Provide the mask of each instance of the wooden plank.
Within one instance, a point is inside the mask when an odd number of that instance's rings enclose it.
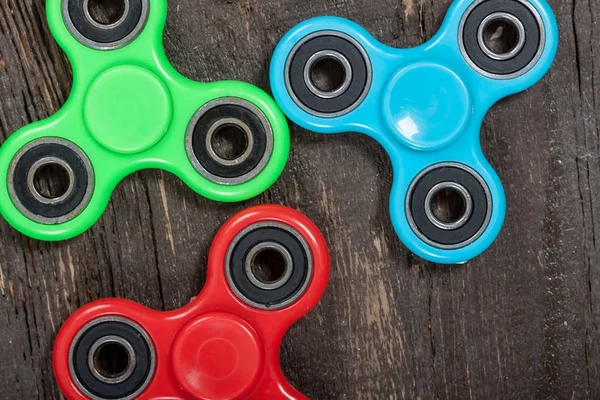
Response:
[[[428,398],[600,398],[598,350],[600,263],[597,247],[600,179],[596,66],[600,65],[599,32],[594,28],[600,5],[592,0],[552,0],[561,28],[561,49],[551,73],[536,86],[495,106],[486,119],[481,136],[485,152],[505,184],[508,204],[506,225],[496,243],[482,256],[466,265],[451,267],[429,264],[411,255],[397,239],[389,221],[388,202],[392,174],[390,162],[380,145],[356,133],[325,137],[294,127],[291,160],[281,179],[267,193],[245,204],[223,205],[200,198],[173,176],[159,171],[144,171],[126,179],[117,189],[103,219],[87,233],[66,243],[48,244],[26,239],[0,220],[0,356],[0,399],[59,399],[51,368],[51,350],[56,331],[72,311],[93,299],[119,295],[158,309],[176,309],[202,289],[208,248],[216,230],[232,213],[252,204],[272,202],[289,205],[304,212],[321,227],[331,247],[333,270],[327,294],[314,312],[291,329],[285,340],[281,357],[285,372],[294,385],[314,399]],[[235,0],[171,0],[164,44],[171,62],[187,77],[203,81],[234,79],[248,81],[268,90],[268,61],[279,38],[296,23],[316,15],[339,15],[356,20],[383,42],[400,47],[416,46],[431,37],[440,25],[451,0]],[[20,126],[54,113],[65,101],[70,89],[70,65],[50,36],[44,17],[44,0],[0,0],[0,143]]]

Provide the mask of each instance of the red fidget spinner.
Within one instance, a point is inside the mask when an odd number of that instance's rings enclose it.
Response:
[[[61,328],[54,347],[53,366],[59,386],[68,399],[262,399],[306,399],[283,376],[279,360],[281,342],[286,331],[317,304],[325,291],[330,271],[330,260],[325,240],[316,226],[301,213],[282,206],[267,205],[248,209],[231,218],[218,232],[209,253],[207,281],[201,294],[182,309],[170,312],[158,312],[127,300],[111,299],[94,302],[76,311]],[[259,266],[267,257],[278,269],[267,274]]]

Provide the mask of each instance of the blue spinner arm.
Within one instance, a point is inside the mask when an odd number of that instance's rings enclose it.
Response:
[[[275,98],[289,118],[302,127],[320,133],[361,132],[376,139],[388,152],[394,168],[394,181],[390,202],[393,225],[400,238],[411,251],[430,261],[449,264],[464,262],[482,253],[497,237],[505,217],[505,195],[499,178],[482,153],[479,138],[482,121],[489,108],[499,99],[526,89],[542,78],[551,66],[557,50],[558,36],[557,24],[549,6],[545,0],[458,0],[453,3],[439,32],[427,43],[411,49],[398,49],[383,45],[357,24],[338,17],[320,17],[303,22],[286,34],[277,47],[271,63],[270,78]],[[335,88],[322,88],[311,74],[317,63],[333,61],[344,69],[344,80]],[[433,207],[437,195],[450,192],[456,194],[462,205],[460,213],[452,218],[441,218]]]

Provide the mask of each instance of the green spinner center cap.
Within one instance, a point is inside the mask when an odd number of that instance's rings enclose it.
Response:
[[[119,153],[128,154],[140,153],[152,147],[160,141],[167,131],[170,125],[172,116],[172,102],[170,94],[164,82],[158,77],[147,69],[135,66],[127,65],[110,69],[98,76],[91,85],[86,95],[84,106],[84,116],[86,124],[90,132],[99,143],[108,149]]]

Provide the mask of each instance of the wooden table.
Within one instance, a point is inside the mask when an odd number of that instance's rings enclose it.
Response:
[[[314,399],[469,398],[600,398],[600,251],[600,199],[599,83],[600,59],[600,2],[592,0],[550,0],[560,23],[562,41],[557,60],[547,77],[531,90],[498,103],[486,118],[481,135],[484,151],[504,182],[508,204],[506,224],[497,241],[484,255],[465,265],[451,267],[427,263],[410,254],[398,240],[389,221],[388,200],[392,176],[390,160],[377,142],[355,133],[325,137],[293,127],[292,153],[287,170],[271,190],[251,202],[229,206],[202,199],[169,173],[148,170],[128,178],[118,187],[103,218],[85,235],[64,243],[44,243],[25,238],[0,220],[0,399],[59,399],[51,367],[51,351],[56,332],[73,310],[93,300],[111,296],[125,297],[157,309],[178,309],[202,289],[208,249],[215,231],[233,213],[256,203],[280,203],[299,209],[313,219],[325,233],[332,253],[332,275],[328,291],[319,306],[289,332],[282,348],[282,362],[285,373],[296,387]],[[434,35],[452,0],[171,0],[164,42],[171,61],[185,76],[202,81],[241,79],[268,89],[267,65],[275,45],[288,29],[302,20],[323,14],[344,16],[359,22],[384,43],[400,47],[415,46]],[[70,64],[47,31],[43,0],[0,0],[0,143],[21,126],[56,112],[66,100],[71,86]]]

